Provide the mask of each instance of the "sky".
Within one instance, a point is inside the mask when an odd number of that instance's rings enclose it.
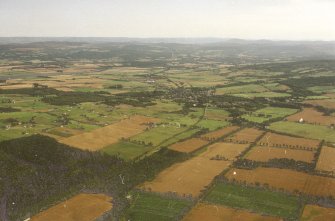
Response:
[[[165,38],[172,37],[188,38],[193,37],[207,37],[257,39],[288,40],[335,40],[335,0],[0,0],[0,37],[7,37],[19,36],[34,37],[161,37]]]

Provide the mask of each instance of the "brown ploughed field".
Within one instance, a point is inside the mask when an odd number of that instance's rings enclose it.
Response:
[[[329,126],[330,125],[335,124],[335,117],[331,116],[325,116],[323,113],[316,110],[312,108],[305,108],[300,112],[290,116],[286,118],[289,121],[298,122],[301,118],[303,119],[305,123],[316,124],[325,125]]]
[[[155,192],[167,193],[168,192],[174,192],[181,196],[185,194],[188,195],[192,194],[193,197],[197,197],[206,186],[210,184],[214,178],[214,177],[218,175],[231,164],[231,160],[211,160],[219,155],[228,159],[232,159],[238,156],[240,152],[247,148],[246,145],[218,143],[220,144],[214,144],[201,154],[191,159],[184,162],[175,164],[159,173],[157,177],[152,181],[146,182],[138,187],[139,188]]]
[[[178,142],[174,144],[169,147],[168,148],[175,151],[187,153],[192,152],[198,149],[207,144],[209,142],[199,138],[191,138],[181,142]]]
[[[221,137],[226,135],[238,129],[240,127],[236,126],[230,126],[226,127],[222,129],[217,130],[209,133],[207,133],[201,136],[201,138],[209,141],[215,140],[221,138]]]
[[[333,208],[328,208],[322,207],[315,205],[306,205],[303,211],[302,218],[301,216],[301,221],[331,221],[335,220],[335,209]]]
[[[320,145],[320,141],[316,140],[302,138],[298,138],[279,134],[268,132],[262,138],[258,143],[260,146],[285,147],[295,149],[301,149],[308,148],[306,149],[317,150],[319,143]]]
[[[316,166],[316,170],[332,172],[335,173],[335,148],[331,147],[323,146],[325,147],[322,147],[320,155]]]
[[[111,197],[101,194],[79,194],[75,196],[50,208],[32,217],[29,221],[89,221],[93,221],[102,216],[103,214],[112,209]]]
[[[283,189],[287,191],[294,192],[298,191],[305,194],[310,195],[327,197],[330,196],[335,197],[335,179],[327,177],[312,175],[287,169],[269,168],[264,168],[260,167],[252,170],[240,169],[233,168],[225,176],[230,180],[245,181],[249,184],[253,184],[258,183],[263,184],[267,184],[272,187],[279,189]]]
[[[253,142],[265,132],[254,128],[245,128],[233,134],[224,140],[226,141],[236,143],[249,143]]]
[[[271,159],[277,158],[277,159],[281,158],[292,159],[296,161],[302,161],[310,163],[313,161],[314,157],[314,152],[311,151],[299,150],[292,149],[286,148],[266,147],[264,146],[256,146],[251,149],[247,154],[245,158],[251,160],[255,161],[266,162],[270,160]]]

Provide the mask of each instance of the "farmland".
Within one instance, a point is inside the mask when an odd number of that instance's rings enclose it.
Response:
[[[264,132],[254,128],[246,128],[241,130],[236,133],[233,134],[225,139],[227,141],[235,143],[249,143],[253,142],[264,133]]]
[[[93,221],[100,217],[106,212],[112,209],[111,198],[107,196],[100,194],[81,194],[69,199],[52,207],[47,210],[42,212],[31,218],[32,221],[51,221],[55,220],[74,221],[78,220],[89,221]]]
[[[297,110],[288,108],[281,108],[275,107],[277,108],[271,107],[267,107],[262,109],[261,109],[254,112],[250,114],[244,115],[242,115],[243,118],[249,121],[255,122],[258,123],[263,123],[263,122],[271,120],[271,119],[282,118],[288,115],[294,114]]]
[[[244,187],[237,186],[230,184],[217,184],[209,193],[206,197],[205,200],[212,203],[219,204],[235,208],[239,208],[251,210],[260,213],[274,216],[278,216],[288,218],[292,218],[297,217],[298,209],[298,198],[291,196],[286,196],[283,194],[265,190],[260,190],[256,188]]]
[[[159,192],[163,193],[172,192],[179,194],[180,196],[189,195],[197,197],[206,186],[213,180],[215,176],[219,174],[230,165],[232,160],[240,154],[248,146],[241,144],[216,143],[208,147],[206,151],[195,157],[187,161],[175,165],[161,172],[153,181],[147,182],[140,186],[142,189],[146,189],[155,192]]]
[[[228,220],[232,220],[236,219],[237,216],[239,220],[244,221],[277,221],[282,220],[279,218],[271,217],[245,211],[222,206],[221,205],[201,203],[197,205],[189,212],[191,213],[187,214],[183,221],[198,221],[209,220],[213,221]]]
[[[334,125],[335,123],[335,117],[331,116],[326,116],[322,113],[314,109],[310,108],[305,108],[307,109],[304,109],[300,112],[296,114],[292,115],[288,117],[287,118],[288,121],[297,122],[301,119],[303,119],[303,121],[310,124],[327,125],[327,126]]]
[[[255,146],[257,147],[253,147],[251,151],[247,153],[246,157],[245,158],[250,160],[264,162],[268,161],[268,160],[277,158],[278,159],[283,158],[288,159],[292,159],[296,161],[312,162],[314,158],[314,152],[310,151],[299,150],[284,148],[277,148],[271,147]]]
[[[333,217],[331,208],[335,208],[334,147],[335,140],[334,123],[335,113],[334,102],[335,62],[324,57],[311,61],[304,52],[315,53],[299,46],[298,50],[292,44],[268,42],[248,42],[197,44],[148,42],[140,43],[141,39],[130,42],[109,42],[86,39],[80,42],[62,41],[2,44],[0,39],[0,220],[9,221],[30,219],[34,220],[122,220],[262,220],[267,221],[317,219]]]
[[[262,137],[258,143],[258,144],[262,146],[279,147],[283,147],[297,149],[304,149],[316,150],[320,142],[321,141],[296,137],[288,136],[269,132]]]
[[[118,142],[122,138],[127,138],[140,133],[144,131],[148,127],[147,124],[157,122],[157,119],[144,117],[140,116],[135,116],[131,118],[123,120],[117,123],[101,128],[95,130],[91,132],[84,133],[66,138],[60,140],[62,143],[76,147],[91,150],[97,150],[101,149],[106,146]]]
[[[207,144],[208,142],[204,140],[197,138],[192,138],[178,143],[172,144],[174,145],[169,146],[169,149],[181,152],[191,152],[196,150]]]
[[[335,209],[333,208],[326,208],[315,205],[306,205],[303,212],[301,219],[301,221],[308,221],[327,220],[334,220],[335,218]]]
[[[326,171],[330,172],[333,174],[335,171],[335,162],[331,159],[334,159],[335,153],[335,148],[333,147],[323,146],[321,150],[321,151],[316,167],[317,170]]]
[[[131,207],[127,210],[125,215],[127,220],[147,221],[148,220],[160,220],[164,221],[173,220],[177,219],[191,204],[191,202],[184,200],[169,198],[155,194],[149,193],[134,192],[130,194],[132,203]]]
[[[322,196],[326,197],[330,196],[334,197],[335,193],[333,190],[335,187],[335,179],[330,178],[321,176],[310,175],[305,173],[284,169],[269,168],[258,168],[253,170],[233,169],[226,174],[227,178],[231,180],[235,180],[243,182],[245,181],[249,184],[256,184],[256,183],[264,185],[265,184],[278,189],[282,189],[293,193],[296,192],[300,192],[304,194],[318,196]]]
[[[282,122],[277,122],[270,125],[270,129],[276,131],[306,138],[324,140],[330,142],[335,142],[335,136],[334,129],[325,126],[319,125],[304,124],[293,122],[288,122],[280,121]]]
[[[209,141],[218,139],[235,131],[240,128],[236,126],[229,126],[212,132],[210,132],[205,134],[201,136],[202,138],[207,140]]]

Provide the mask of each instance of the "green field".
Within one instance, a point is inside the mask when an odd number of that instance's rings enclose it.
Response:
[[[186,138],[199,131],[199,129],[193,128],[195,129],[191,129],[183,127],[177,127],[173,125],[171,126],[164,126],[160,125],[159,127],[153,128],[138,135],[134,136],[130,138],[132,141],[143,142],[146,144],[158,147],[159,146],[168,145],[178,141],[178,140]]]
[[[295,113],[299,110],[295,109],[287,108],[271,107],[267,107],[262,109],[261,109],[251,113],[252,114],[248,114],[242,115],[242,119],[243,118],[249,121],[258,123],[262,123],[269,120],[277,118],[282,118]]]
[[[154,148],[151,146],[147,146],[130,142],[127,142],[121,141],[117,143],[106,147],[103,150],[102,148],[102,152],[106,153],[110,155],[118,155],[122,158],[126,160],[130,160],[142,155],[143,154],[148,151],[152,150]]]
[[[206,197],[205,200],[211,203],[220,204],[225,205],[231,207],[245,209],[264,214],[286,218],[296,218],[298,214],[299,206],[299,202],[297,197],[285,195],[281,193],[249,187],[239,186],[231,184],[217,184],[209,193]]]
[[[223,121],[211,120],[207,119],[209,120],[201,120],[198,124],[197,122],[196,126],[207,129],[210,131],[216,130],[216,129],[225,127],[225,126],[229,125],[229,122]]]
[[[147,221],[151,220],[160,221],[172,221],[177,220],[180,215],[191,206],[191,202],[184,200],[170,199],[160,196],[149,193],[142,193],[134,192],[132,195],[133,201],[129,207],[126,212],[126,220],[139,221]]]
[[[308,124],[304,124],[293,122],[279,121],[281,122],[276,122],[270,125],[269,129],[280,132],[294,135],[306,138],[316,139],[320,140],[324,140],[330,142],[335,142],[335,130],[330,128],[326,126]]]

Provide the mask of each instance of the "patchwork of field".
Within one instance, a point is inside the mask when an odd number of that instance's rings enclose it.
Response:
[[[315,205],[306,205],[304,208],[302,216],[300,220],[303,221],[330,221],[335,220],[335,209],[333,208],[328,208],[322,207]]]
[[[256,188],[242,186],[231,184],[219,183],[214,186],[205,198],[205,201],[216,204],[220,204],[234,208],[244,209],[258,213],[274,216],[282,217],[287,218],[295,218],[298,216],[299,206],[299,199],[294,196],[285,195],[285,194],[268,190],[264,190]]]
[[[238,169],[235,168],[229,171],[225,176],[230,180],[234,180],[244,182],[244,181],[250,184],[266,184],[277,189],[281,189],[292,192],[300,192],[307,195],[322,196],[326,197],[330,196],[335,197],[335,179],[327,177],[312,175],[305,173],[286,169],[268,168],[264,168],[260,167],[252,170]]]
[[[93,151],[101,149],[106,146],[118,142],[122,138],[127,138],[133,136],[142,132],[147,128],[149,123],[154,123],[159,121],[159,119],[142,116],[134,116],[130,118],[122,120],[120,122],[101,128],[88,132],[62,139],[58,140],[62,143],[75,147],[82,149],[85,149]]]
[[[286,118],[289,121],[297,122],[301,119],[303,119],[304,122],[312,124],[329,125],[327,126],[334,125],[335,123],[335,117],[331,116],[326,116],[322,113],[312,108],[305,108],[300,112],[296,114],[290,116]]]
[[[239,97],[247,98],[251,99],[256,98],[279,98],[290,97],[291,95],[287,93],[270,92],[261,92],[259,93],[248,93],[234,94],[232,95]]]
[[[218,95],[227,94],[231,94],[248,93],[261,92],[265,92],[269,91],[268,89],[259,85],[255,84],[247,84],[249,85],[234,86],[230,86],[222,88],[217,88],[216,90],[216,94]]]
[[[224,140],[235,143],[249,143],[253,142],[265,132],[254,128],[245,128],[231,135]]]
[[[276,122],[270,125],[269,129],[283,133],[290,134],[306,138],[316,139],[320,140],[324,140],[328,142],[335,142],[335,130],[326,126],[319,125],[305,124],[292,122],[280,121],[281,122]]]
[[[230,126],[211,132],[205,134],[201,136],[201,138],[206,140],[211,141],[218,139],[231,133],[235,131],[240,128],[237,126]]]
[[[169,149],[174,150],[180,152],[189,153],[194,151],[198,149],[207,144],[208,144],[208,141],[198,138],[192,138],[181,142],[176,143],[168,147]]]
[[[301,161],[305,162],[310,163],[313,161],[314,157],[314,152],[310,151],[300,150],[285,148],[268,147],[260,146],[255,146],[246,154],[245,159],[262,162],[266,162],[272,159],[278,159],[283,158],[288,159],[292,159],[296,161]]]
[[[290,115],[295,113],[298,111],[295,109],[287,108],[271,107],[267,107],[256,111],[249,114],[242,115],[242,119],[243,118],[249,121],[258,123],[262,123],[269,120],[273,119],[282,118],[288,115]]]
[[[258,143],[258,144],[262,146],[279,147],[283,147],[295,149],[306,149],[315,150],[317,149],[320,142],[321,141],[316,140],[301,138],[288,136],[275,133],[268,132],[262,137]]]
[[[220,143],[222,144],[215,144],[209,147],[206,151],[195,157],[184,162],[175,164],[160,173],[153,181],[149,181],[139,186],[142,189],[149,190],[149,191],[165,193],[170,192],[176,193],[181,196],[187,195],[191,195],[196,198],[206,186],[219,174],[231,164],[230,161],[219,159],[215,160],[215,157],[219,156],[225,159],[232,159],[237,156],[248,147],[246,145],[230,144]]]
[[[241,210],[222,206],[220,205],[203,203],[199,203],[184,217],[183,221],[205,221],[203,220],[218,221],[227,220],[227,221],[231,220],[248,221],[279,221],[282,219],[268,216],[266,216]]]
[[[138,192],[132,192],[131,195],[132,204],[126,211],[125,216],[126,220],[147,221],[151,220],[164,221],[177,220],[184,210],[190,207],[191,203],[190,201],[172,198],[167,198],[163,196],[159,196],[158,194]]]
[[[101,194],[80,194],[75,196],[44,211],[34,216],[29,220],[34,221],[54,221],[58,220],[67,221],[79,221],[77,220],[86,221],[93,221],[100,217],[105,213],[112,209],[111,197]]]
[[[333,173],[335,173],[335,148],[333,147],[323,146],[317,162],[316,169],[316,170],[325,171]]]
[[[99,89],[103,88],[104,81],[101,79],[94,76],[88,76],[66,75],[56,75],[43,79],[37,79],[32,81],[28,80],[20,79],[14,80],[10,80],[7,85],[3,86],[0,86],[0,89],[12,89],[27,88],[31,88],[33,85],[35,83],[57,89],[57,90],[66,91],[72,91],[77,88],[90,88]]]

